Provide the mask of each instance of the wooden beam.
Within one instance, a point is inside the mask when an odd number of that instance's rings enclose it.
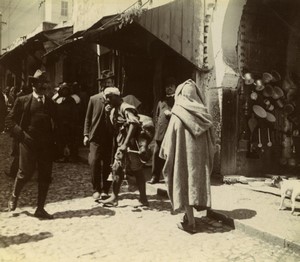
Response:
[[[181,37],[182,45],[182,55],[190,61],[193,59],[193,36],[194,8],[194,1],[188,1],[190,2],[185,1],[183,5],[182,26],[182,39]]]
[[[181,0],[177,0],[179,1],[175,1],[172,7],[171,14],[171,36],[170,43],[172,48],[177,52],[181,54],[182,48],[182,29],[183,31],[182,24],[182,17],[183,1]]]

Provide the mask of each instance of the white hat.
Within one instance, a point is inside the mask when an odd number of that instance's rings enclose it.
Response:
[[[115,95],[120,96],[120,90],[116,87],[108,87],[104,89],[104,95],[105,97],[109,95]]]

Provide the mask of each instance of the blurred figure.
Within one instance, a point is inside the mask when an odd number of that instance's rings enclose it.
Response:
[[[16,98],[16,89],[13,85],[12,87],[10,87],[7,93],[8,103],[7,105],[8,107],[9,112],[12,108],[14,104],[14,102]]]
[[[93,199],[106,199],[110,188],[111,182],[107,181],[110,171],[113,138],[111,130],[111,126],[109,119],[110,106],[105,104],[103,92],[107,87],[114,85],[114,74],[108,70],[102,71],[99,79],[101,86],[101,92],[91,97],[89,101],[85,119],[84,132],[84,138],[83,143],[85,146],[89,145],[90,152],[89,153],[89,163],[90,165],[93,190]]]
[[[83,142],[83,135],[84,125],[85,115],[87,107],[87,93],[82,90],[82,86],[77,82],[73,82],[72,87],[72,96],[73,98],[76,102],[77,107],[76,111],[77,109],[76,137],[77,153],[76,153],[78,156],[78,146],[83,145],[82,140]]]
[[[55,102],[57,111],[57,116],[56,139],[58,154],[58,162],[69,162],[70,160],[74,161],[78,160],[78,150],[76,143],[76,124],[78,117],[76,101],[72,96],[70,86],[64,82],[59,87],[57,94],[54,95],[52,99]],[[76,98],[78,102],[79,98]]]
[[[175,78],[171,77],[166,79],[165,84],[165,90],[163,99],[159,101],[157,107],[155,117],[155,138],[154,136],[155,144],[153,153],[152,166],[152,178],[148,183],[152,184],[159,183],[160,178],[165,161],[159,157],[159,153],[161,144],[168,126],[171,115],[171,110],[174,104],[174,98],[176,87],[176,82]]]
[[[0,133],[4,132],[5,126],[5,118],[7,114],[7,98],[5,94],[3,92],[1,88],[0,97]]]
[[[23,85],[22,86],[20,90],[16,95],[16,97],[19,97],[30,94],[32,92],[32,88],[31,86]]]
[[[190,233],[195,233],[195,221],[193,208],[199,211],[209,209],[211,205],[210,176],[213,168],[214,145],[213,126],[212,118],[204,104],[204,99],[199,89],[193,80],[188,80],[177,87],[175,98],[175,104],[172,110],[172,115],[163,141],[161,147],[160,156],[166,161],[163,170],[163,174],[166,180],[169,197],[174,210],[184,210],[185,214],[182,222],[177,225],[179,229],[183,230]]]

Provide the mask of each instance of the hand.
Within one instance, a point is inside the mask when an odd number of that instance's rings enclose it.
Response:
[[[89,142],[89,140],[88,136],[84,136],[83,142],[84,146],[87,146]]]
[[[121,152],[125,152],[126,151],[128,146],[126,144],[122,144],[119,148],[119,149]]]
[[[165,110],[164,113],[167,117],[171,116],[171,114],[172,114],[170,110]]]
[[[105,107],[105,111],[108,112],[110,112],[112,108],[111,105],[107,104]]]

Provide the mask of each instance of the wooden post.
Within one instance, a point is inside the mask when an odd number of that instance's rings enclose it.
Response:
[[[155,62],[155,66],[153,80],[153,93],[154,97],[153,104],[153,113],[155,113],[157,104],[161,96],[162,88],[163,88],[162,83],[162,78],[164,55],[159,55],[158,57],[157,55]]]
[[[100,46],[101,45],[97,44],[97,75],[99,79],[101,74],[101,70],[100,55],[101,55]],[[98,91],[99,93],[101,88],[100,84],[100,81],[97,81],[98,87]]]

